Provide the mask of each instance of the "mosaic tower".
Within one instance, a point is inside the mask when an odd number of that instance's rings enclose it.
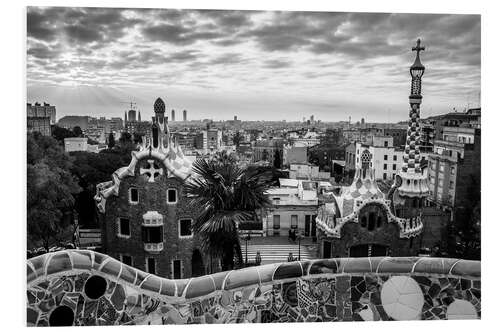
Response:
[[[425,198],[429,195],[429,190],[427,176],[427,171],[420,154],[421,131],[420,122],[420,106],[422,99],[421,91],[422,79],[425,69],[420,60],[420,52],[425,50],[425,47],[421,45],[420,39],[418,39],[415,47],[411,49],[416,52],[416,57],[414,63],[410,68],[411,82],[411,90],[409,98],[410,108],[406,142],[403,157],[403,165],[396,178],[394,186],[390,193],[392,197],[394,211],[397,216],[406,218],[420,216]]]

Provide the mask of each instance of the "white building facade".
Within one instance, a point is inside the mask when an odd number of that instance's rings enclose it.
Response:
[[[370,143],[366,144],[358,142],[356,143],[355,160],[355,168],[361,168],[361,154],[366,149],[370,152],[371,156],[370,166],[375,170],[375,179],[388,180],[394,180],[403,163],[403,157],[404,151],[393,146],[393,137],[380,137],[374,136]],[[428,154],[422,153],[421,156],[427,158]]]
[[[289,180],[289,182],[285,182],[281,188],[268,189],[267,193],[272,203],[272,207],[267,210],[263,217],[263,227],[265,235],[270,236],[288,236],[290,230],[295,230],[297,235],[301,235],[305,237],[316,237],[316,217],[318,206],[317,186],[316,182],[298,181]]]

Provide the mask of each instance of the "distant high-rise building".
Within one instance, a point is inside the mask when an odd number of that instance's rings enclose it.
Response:
[[[171,111],[171,120],[172,122],[175,121],[175,111],[173,108]]]
[[[126,120],[130,122],[133,121],[137,121],[136,114],[136,110],[135,110],[132,109],[128,111],[128,120]]]
[[[30,103],[27,104],[28,108],[27,113],[28,111],[28,116],[39,117],[49,117],[50,119],[50,124],[52,125],[56,123],[56,107],[54,106],[44,102],[42,106],[41,104],[37,102],[33,105]]]
[[[123,121],[121,118],[117,117],[112,117],[109,122],[110,124],[110,130],[113,132],[118,132],[122,130],[124,126],[123,125]]]
[[[365,119],[363,118],[361,118],[361,125],[364,125],[365,123]]]
[[[183,121],[187,121],[187,110],[183,110]]]
[[[126,124],[127,120],[127,113],[125,110],[124,115],[124,121]]]
[[[141,122],[141,114],[139,110],[138,115],[138,121]]]
[[[43,106],[39,103],[32,104],[28,102],[27,107],[27,126],[28,132],[39,132],[43,135],[50,136],[51,134],[51,125],[55,123],[56,111],[55,106],[51,106],[51,105],[45,102]]]
[[[237,116],[235,114],[234,118],[235,122],[237,120]]]
[[[311,115],[310,118],[311,123],[314,123],[314,115]]]

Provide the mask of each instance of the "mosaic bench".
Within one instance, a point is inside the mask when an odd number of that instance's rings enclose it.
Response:
[[[393,257],[339,258],[263,265],[188,279],[172,280],[161,278],[126,265],[106,255],[86,250],[67,250],[43,255],[27,260],[27,326],[64,326],[158,324],[253,323],[286,322],[396,320],[474,319],[480,318],[481,308],[480,262],[446,258]]]

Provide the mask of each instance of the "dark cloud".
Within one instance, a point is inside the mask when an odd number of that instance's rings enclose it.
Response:
[[[104,40],[103,39],[102,32],[88,26],[77,24],[79,25],[71,25],[64,27],[64,31],[67,37],[72,41],[76,43],[90,43]]]
[[[264,67],[267,68],[273,69],[277,69],[289,67],[293,64],[290,61],[278,59],[273,59],[275,60],[268,60],[264,62]]]
[[[55,7],[29,7],[27,15],[27,25],[28,37],[35,39],[44,41],[65,40],[71,44],[78,45],[92,43],[101,43],[114,41],[120,38],[125,34],[125,30],[143,21],[136,19],[127,19],[122,15],[123,9],[103,8],[77,8]]]
[[[176,25],[168,24],[158,24],[152,26],[144,27],[142,30],[144,36],[153,41],[159,41],[166,42],[177,45],[187,45],[192,44],[199,40],[210,40],[219,38],[224,36],[221,32],[215,31],[197,31],[192,28],[188,28]]]
[[[57,33],[55,29],[51,28],[50,21],[50,17],[48,17],[39,12],[33,7],[29,7],[27,13],[27,36],[40,40],[47,41],[53,41],[55,38]]]
[[[252,25],[251,15],[261,12],[253,11],[243,11],[221,10],[201,10],[196,12],[203,17],[207,17],[213,20],[214,23],[220,26],[224,29],[237,29],[243,27],[248,27]]]
[[[56,43],[57,44],[48,44],[41,42],[32,42],[29,46],[27,51],[28,59],[38,59],[51,60],[55,59],[60,55],[61,51],[60,45]]]
[[[242,56],[238,53],[228,53],[216,57],[209,61],[210,66],[211,65],[220,65],[237,64],[241,64],[247,62],[247,60],[244,60]]]

